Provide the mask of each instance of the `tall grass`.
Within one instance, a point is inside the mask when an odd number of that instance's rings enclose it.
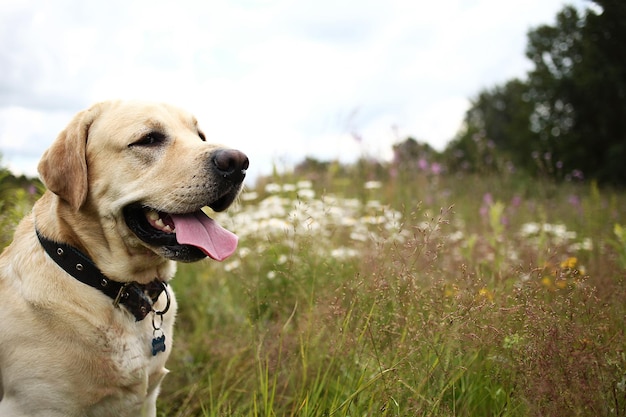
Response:
[[[159,402],[159,416],[626,416],[626,262],[626,194],[588,184],[560,184],[505,177],[452,177],[423,172],[384,173],[359,167],[353,172],[331,171],[266,178],[243,194],[239,205],[217,219],[240,236],[239,251],[223,263],[210,262],[182,265],[172,284],[180,306],[173,349]],[[1,216],[3,227],[15,220],[12,212]]]
[[[508,178],[471,177],[459,178],[416,174],[376,181],[361,174],[353,177],[277,177],[260,183],[243,195],[239,207],[218,219],[241,236],[239,253],[226,262],[182,266],[173,284],[181,303],[176,342],[160,404],[161,415],[176,416],[564,416],[626,416],[625,267],[620,261],[626,249],[614,226],[626,224],[626,194],[597,188],[593,184],[561,185]]]

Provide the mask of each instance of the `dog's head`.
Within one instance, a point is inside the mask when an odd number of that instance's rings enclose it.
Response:
[[[208,256],[220,260],[232,253],[237,239],[218,225],[201,210],[206,207],[219,211],[225,210],[237,198],[248,167],[248,158],[242,152],[209,143],[192,115],[170,105],[138,102],[114,101],[100,103],[78,114],[46,152],[39,165],[40,175],[47,188],[58,196],[65,205],[80,218],[84,226],[101,230],[103,235],[121,239],[130,252],[142,247],[166,259],[191,262]]]

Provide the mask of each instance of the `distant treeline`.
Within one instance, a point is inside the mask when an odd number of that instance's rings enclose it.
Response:
[[[566,6],[557,14],[555,26],[543,25],[528,32],[526,54],[533,66],[525,80],[515,79],[480,92],[472,101],[471,108],[467,111],[462,129],[444,152],[449,169],[479,171],[488,166],[497,170],[522,170],[532,174],[546,174],[559,179],[578,178],[594,179],[603,184],[626,185],[626,58],[624,50],[626,43],[626,3],[622,0],[593,0],[594,4],[581,15],[574,7]]]
[[[27,190],[32,187],[32,192],[36,193],[38,189],[42,186],[41,182],[37,179],[27,177],[23,175],[19,176],[16,176],[9,171],[8,169],[0,167],[0,196],[6,196],[8,191],[12,190],[19,189]]]
[[[574,7],[566,6],[557,14],[555,26],[544,25],[529,31],[526,53],[533,66],[525,80],[515,79],[480,92],[472,100],[460,131],[443,152],[438,152],[423,141],[409,138],[394,146],[394,159],[389,165],[364,158],[351,168],[334,162],[321,162],[308,157],[295,168],[298,173],[328,170],[338,173],[353,169],[365,172],[362,164],[369,164],[368,173],[377,172],[381,175],[419,172],[437,175],[444,174],[472,173],[501,175],[506,174],[576,181],[593,180],[602,185],[626,186],[626,52],[626,2],[622,0],[594,0],[594,4],[581,15]]]

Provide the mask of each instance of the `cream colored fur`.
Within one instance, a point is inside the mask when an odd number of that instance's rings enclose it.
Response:
[[[41,176],[48,189],[27,217],[17,227],[13,242],[0,257],[0,417],[35,416],[117,416],[156,416],[156,397],[166,372],[165,363],[171,350],[176,303],[170,286],[172,305],[164,317],[163,327],[168,350],[153,357],[150,349],[153,332],[151,315],[139,322],[123,308],[116,308],[106,295],[76,280],[61,269],[46,255],[35,234],[35,226],[48,238],[73,245],[90,256],[105,275],[114,280],[146,283],[156,278],[169,282],[175,271],[175,263],[162,257],[161,249],[142,242],[126,227],[121,208],[130,203],[139,201],[165,212],[191,210],[212,197],[211,179],[198,174],[216,146],[200,140],[197,122],[191,115],[168,105],[121,101],[100,103],[78,114],[43,156],[39,166]],[[154,127],[167,130],[170,139],[166,146],[157,148],[128,146]],[[161,294],[155,309],[165,308],[165,294]]]

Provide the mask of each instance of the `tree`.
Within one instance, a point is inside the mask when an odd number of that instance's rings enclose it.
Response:
[[[578,132],[574,129],[576,116],[572,98],[575,89],[574,74],[574,67],[582,61],[581,48],[581,21],[576,10],[568,5],[558,14],[556,26],[542,26],[529,32],[526,55],[534,63],[534,69],[529,73],[528,88],[529,99],[534,107],[530,115],[529,127],[533,135],[533,145],[535,151],[564,168],[566,172],[573,169],[581,169],[580,162],[583,156],[578,153],[583,149]]]
[[[577,169],[602,182],[626,185],[626,171],[623,167],[626,151],[626,61],[621,51],[626,40],[626,9],[622,2],[599,0],[595,2],[603,9],[598,13],[591,9],[587,11],[585,18],[580,18],[575,8],[567,7],[558,14],[556,27],[543,26],[529,33],[527,55],[536,67],[529,74],[531,97],[535,103],[535,110],[531,117],[531,128],[539,135],[540,143],[568,170]]]
[[[494,144],[499,155],[503,155],[520,168],[535,173],[539,170],[558,176],[566,176],[574,172],[581,172],[604,183],[626,185],[626,170],[623,166],[626,155],[626,56],[622,52],[626,39],[626,3],[620,0],[595,0],[600,10],[590,9],[582,17],[575,8],[568,6],[558,13],[555,26],[543,25],[529,32],[526,53],[533,65],[527,80],[512,80],[501,86],[480,92],[465,116],[465,129],[451,145],[450,154],[467,148],[472,138],[481,133]]]
[[[458,137],[455,145],[456,155],[465,157],[464,163],[466,167],[473,171],[478,171],[486,169],[500,171],[505,168],[510,170],[512,166],[530,169],[531,154],[534,150],[532,146],[532,133],[529,129],[529,118],[533,108],[528,98],[528,86],[517,78],[501,86],[497,86],[492,89],[482,91],[473,102],[465,117],[465,128]]]
[[[621,0],[595,0],[602,9],[599,13],[589,10],[582,30],[581,51],[581,60],[574,66],[572,75],[573,83],[570,99],[575,112],[574,126],[572,130],[578,133],[579,163],[583,170],[587,170],[601,181],[626,185],[626,169],[623,164],[626,159],[626,56],[623,51],[626,40],[626,3]]]

